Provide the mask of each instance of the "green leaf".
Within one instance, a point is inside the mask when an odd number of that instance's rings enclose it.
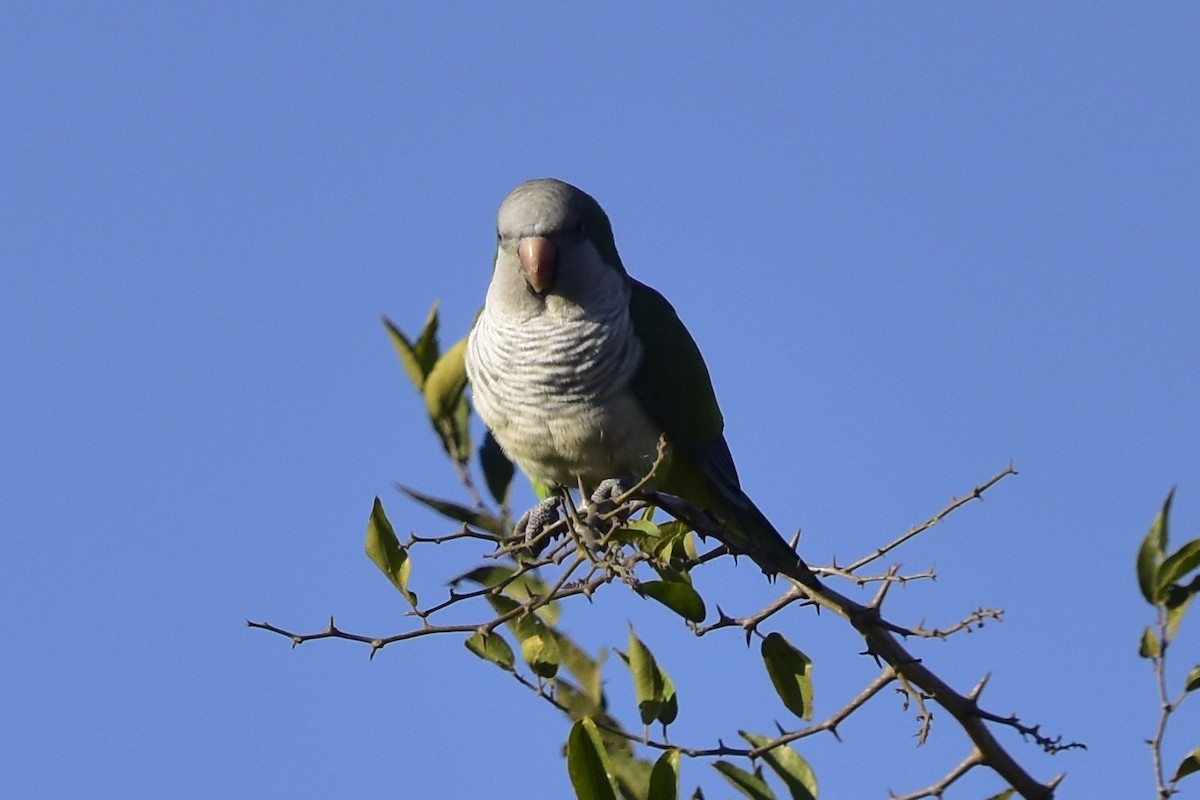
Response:
[[[395,349],[410,379],[419,391],[423,388],[427,376],[438,358],[439,350],[437,339],[438,319],[438,302],[434,302],[421,333],[416,342],[411,342],[393,322],[385,316],[383,322]]]
[[[479,460],[489,492],[495,501],[502,507],[507,505],[509,495],[515,471],[514,464],[506,457],[490,430],[485,433],[483,442],[479,449]]]
[[[680,754],[678,750],[671,749],[663,753],[656,762],[651,773],[647,800],[677,800],[679,792],[679,776]]]
[[[495,664],[508,671],[512,672],[515,662],[515,658],[511,648],[501,635],[494,633],[485,633],[481,631],[477,631],[464,642],[467,649],[481,658]]]
[[[1200,748],[1195,748],[1181,761],[1170,783],[1175,783],[1187,776],[1200,771]]]
[[[567,744],[567,766],[570,779],[578,800],[616,800],[617,794],[612,781],[612,773],[607,762],[607,756],[598,731],[590,718],[583,718],[572,725]]]
[[[405,548],[401,546],[387,517],[380,500],[376,496],[369,519],[366,533],[365,550],[369,558],[387,577],[413,607],[417,607],[417,596],[406,588],[411,569],[411,560]]]
[[[621,747],[621,740],[617,740],[602,729],[601,736],[619,795],[624,800],[644,800],[653,766],[650,761],[635,757],[631,748]],[[596,715],[597,727],[599,727],[601,717]]]
[[[466,507],[456,503],[432,497],[400,484],[396,484],[396,488],[417,502],[429,508],[450,519],[470,525],[498,536],[504,536],[503,524],[499,519],[483,511]]]
[[[449,582],[452,587],[456,587],[461,583],[466,582],[475,583],[482,587],[488,588],[496,586],[511,578],[517,572],[514,568],[502,565],[483,565],[452,578]]]
[[[817,781],[809,764],[800,754],[790,747],[782,745],[765,752],[761,757],[785,783],[793,800],[816,800],[818,793]],[[755,748],[762,747],[772,741],[769,737],[742,731],[739,733]]]
[[[436,362],[427,376],[422,390],[429,414],[434,417],[452,414],[467,385],[465,358],[467,339],[463,338],[457,342],[443,355]]]
[[[686,524],[676,520],[670,520],[657,526],[657,537],[647,542],[648,547],[659,563],[664,564],[680,564],[687,556],[685,545],[685,538],[690,529]],[[686,570],[682,570],[682,574],[686,576]],[[647,513],[653,510],[652,506]]]
[[[471,410],[466,393],[460,395],[452,417],[452,430],[450,431],[454,438],[455,444],[454,454],[459,463],[465,466],[470,460],[472,445],[470,429],[470,422]]]
[[[1200,537],[1187,543],[1164,560],[1157,571],[1158,583],[1158,596],[1162,597],[1167,588],[1176,582],[1181,580],[1200,565]]]
[[[501,595],[488,593],[485,598],[497,614],[502,616],[510,613],[519,608],[520,603],[508,597]],[[507,624],[514,630],[514,633],[519,633],[516,626],[521,618],[519,615],[507,620]]]
[[[1190,588],[1173,584],[1166,587],[1163,603],[1167,609],[1165,639],[1169,642],[1175,638],[1180,623],[1194,596],[1194,591]]]
[[[1156,606],[1159,601],[1157,590],[1159,583],[1158,577],[1159,565],[1164,555],[1168,541],[1168,519],[1175,489],[1172,488],[1165,499],[1161,509],[1151,526],[1139,549],[1136,564],[1139,587],[1147,602]]]
[[[519,641],[523,658],[535,674],[545,678],[553,678],[557,672],[561,657],[555,634],[533,613],[522,613],[505,621]],[[511,613],[521,606],[517,601],[499,594],[488,594],[484,597],[497,613],[503,616]]]
[[[635,636],[631,625],[629,653],[617,652],[631,672],[635,686],[635,693],[643,723],[647,725],[656,720],[666,726],[670,724],[676,719],[678,712],[678,701],[674,685],[667,674],[657,664],[650,650]]]
[[[1188,675],[1185,680],[1185,692],[1191,692],[1200,689],[1200,664],[1198,664]]]
[[[776,800],[776,796],[767,785],[758,772],[750,773],[725,760],[718,760],[712,764],[722,776],[745,796],[751,800]]]
[[[692,531],[691,526],[684,522],[679,520],[669,520],[658,526],[662,537],[673,540],[678,540],[683,538]]]
[[[659,527],[649,520],[645,519],[631,519],[613,533],[613,538],[617,543],[628,544],[633,544],[645,550],[650,551],[660,535]]]
[[[706,617],[706,609],[702,598],[691,585],[681,580],[666,580],[664,581],[650,581],[640,584],[640,591],[661,603],[687,620],[696,623],[702,622]]]
[[[811,720],[813,715],[812,660],[801,651],[790,644],[781,634],[772,632],[764,640],[761,647],[761,654],[773,686],[787,709],[804,720]]]
[[[553,679],[553,695],[557,701],[563,708],[568,718],[574,720],[589,716],[603,716],[603,707],[595,702],[570,681],[563,677],[561,672]]]
[[[502,565],[484,565],[451,579],[450,584],[454,588],[464,581],[474,583],[487,588],[503,585],[500,591],[505,595],[521,602],[537,597],[541,598],[549,594],[550,588],[533,574],[526,571],[519,574],[516,569]],[[534,613],[546,623],[553,626],[557,621],[559,612],[556,603],[550,602],[539,606]]]
[[[1015,790],[1010,788],[987,799],[988,800],[1010,800],[1015,794]]]
[[[651,652],[634,633],[632,626],[630,628],[627,662],[633,678],[636,699],[643,724],[648,725],[658,717],[665,701],[663,674],[659,668]]]
[[[543,678],[552,678],[556,675],[560,662],[560,655],[556,640],[552,632],[545,630],[522,637],[520,642],[523,658],[534,673]]]
[[[605,701],[603,692],[602,667],[608,653],[602,648],[594,658],[567,636],[559,633],[557,637],[562,663],[578,680],[580,690],[596,708],[604,707]]]
[[[1161,655],[1161,646],[1151,626],[1147,626],[1143,633],[1139,647],[1139,656],[1150,659],[1157,658]]]
[[[429,416],[446,452],[461,464],[469,462],[470,450],[468,419],[469,407],[466,403],[465,389],[467,384],[465,357],[467,342],[465,336],[439,358],[426,377],[422,390]]]
[[[520,601],[524,601],[534,597],[545,597],[551,589],[535,575],[527,571],[521,571],[505,565],[483,565],[453,578],[450,582],[453,587],[465,581],[475,583],[483,587],[493,587],[503,584],[503,593]]]
[[[657,720],[665,727],[671,724],[676,720],[678,713],[678,701],[675,688],[668,674],[660,670],[663,683],[663,700],[661,708],[657,716]]]

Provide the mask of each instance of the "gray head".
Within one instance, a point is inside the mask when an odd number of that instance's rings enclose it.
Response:
[[[497,218],[497,228],[500,238],[517,238],[531,236],[550,236],[563,235],[578,229],[587,217],[599,215],[607,222],[604,212],[592,197],[575,186],[553,178],[544,178],[524,182],[511,191],[501,203]]]
[[[609,218],[594,198],[576,187],[555,179],[547,178],[528,181],[513,189],[502,202],[497,215],[498,250],[492,288],[502,290],[510,303],[533,307],[536,301],[554,302],[563,301],[586,307],[589,294],[624,283],[626,279],[615,245]]]

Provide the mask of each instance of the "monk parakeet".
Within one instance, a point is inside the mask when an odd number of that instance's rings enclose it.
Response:
[[[797,562],[795,553],[742,489],[723,431],[723,422],[705,362],[687,330],[663,295],[628,276],[619,257],[609,219],[596,200],[576,187],[552,178],[523,182],[504,199],[498,211],[496,260],[485,304],[469,336],[465,362],[477,411],[503,450],[535,483],[593,489],[605,479],[645,476],[655,460],[660,436],[665,434],[669,454],[652,487],[684,498],[715,517],[729,532],[728,542],[734,551]]]

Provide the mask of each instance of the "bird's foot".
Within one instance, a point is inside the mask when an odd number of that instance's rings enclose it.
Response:
[[[631,490],[638,483],[631,475],[626,477],[606,479],[600,483],[590,496],[587,514],[589,521],[595,522],[617,510],[618,505],[617,501]],[[617,515],[616,525],[622,524],[628,515]]]
[[[523,537],[527,545],[532,545],[543,533],[547,529],[556,523],[561,519],[560,507],[562,499],[556,494],[541,501],[522,515],[514,527],[514,534],[519,537]]]

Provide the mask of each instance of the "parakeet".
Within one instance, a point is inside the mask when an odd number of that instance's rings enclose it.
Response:
[[[670,304],[657,291],[629,277],[619,257],[609,219],[597,201],[583,191],[557,179],[537,179],[518,185],[500,204],[497,221],[498,248],[484,306],[469,336],[465,363],[477,411],[507,456],[537,483],[593,489],[605,479],[645,476],[655,459],[660,435],[665,435],[669,454],[652,487],[684,498],[715,517],[729,531],[729,544],[737,552],[797,562],[794,551],[743,491],[723,431],[723,419],[705,363],[693,339]]]

